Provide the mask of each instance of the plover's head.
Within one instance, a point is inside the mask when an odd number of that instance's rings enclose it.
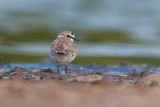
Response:
[[[72,31],[65,31],[61,32],[58,36],[58,38],[63,37],[69,38],[71,41],[75,41],[74,40],[78,41],[80,40],[76,39]]]

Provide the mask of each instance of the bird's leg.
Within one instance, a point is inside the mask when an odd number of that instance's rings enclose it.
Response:
[[[59,74],[59,64],[57,64],[57,74]]]
[[[67,61],[65,70],[65,74],[67,77],[67,69],[68,63]]]

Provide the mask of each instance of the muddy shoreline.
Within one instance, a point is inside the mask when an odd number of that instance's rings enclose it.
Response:
[[[66,76],[62,74],[58,74],[51,69],[43,69],[37,68],[29,69],[23,68],[19,66],[14,67],[16,68],[10,69],[4,69],[4,71],[2,71],[3,67],[1,65],[0,79],[3,80],[15,80],[32,81],[41,81],[54,80],[66,82],[99,82],[103,80],[107,80],[112,82],[115,83],[120,83],[129,82],[129,83],[134,85],[139,84],[139,81],[143,78],[150,74],[155,74],[147,71],[139,72],[125,73],[125,75],[111,74],[107,72],[100,71],[84,72],[81,70],[69,69],[68,71],[68,75]]]

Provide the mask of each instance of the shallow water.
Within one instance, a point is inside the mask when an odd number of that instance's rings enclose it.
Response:
[[[138,1],[123,0],[119,1],[107,0],[103,0],[96,2],[97,1],[84,0],[86,1],[71,0],[65,1],[57,0],[51,1],[53,0],[25,0],[21,1],[19,0],[15,0],[9,3],[5,0],[1,0],[0,4],[0,8],[1,16],[0,14],[1,27],[4,28],[15,30],[32,29],[36,29],[40,27],[40,26],[49,27],[55,28],[61,30],[66,29],[70,29],[74,28],[79,29],[117,29],[121,30],[125,32],[130,32],[133,37],[144,40],[148,40],[157,41],[159,33],[159,21],[159,17],[160,8],[158,4],[160,3],[159,0],[149,1],[144,0]]]
[[[97,42],[90,43],[86,42],[82,42],[80,43],[76,43],[77,46],[78,56],[89,57],[98,57],[115,56],[120,56],[127,57],[125,56],[134,57],[160,57],[160,46],[157,44],[132,44],[114,43],[95,43]],[[48,42],[27,42],[20,43],[13,43],[12,46],[8,46],[2,45],[0,47],[0,54],[7,54],[7,53],[15,55],[25,55],[44,56],[48,56],[49,49],[50,47],[50,43]]]
[[[120,0],[122,1],[105,0],[101,0],[97,2],[88,0],[83,1],[73,0],[64,1],[58,0],[33,0],[35,1],[29,0],[15,0],[9,2],[5,0],[1,0],[0,5],[0,61],[1,59],[1,55],[5,59],[11,55],[39,56],[43,56],[47,57],[50,44],[52,40],[56,38],[59,33],[64,30],[74,30],[76,37],[81,39],[80,43],[77,43],[78,49],[78,56],[83,57],[106,57],[110,56],[117,57],[150,57],[159,58],[160,56],[159,39],[160,41],[159,30],[160,24],[158,23],[160,18],[160,9],[159,5],[160,1],[157,0],[153,1],[146,1],[144,0],[140,1]],[[25,60],[21,60],[21,62],[25,62]],[[12,63],[12,60],[8,61]]]
[[[142,65],[117,65],[109,66],[93,65],[69,65],[68,68],[69,71],[72,70],[72,69],[80,72],[79,74],[83,74],[96,71],[97,72],[105,72],[109,74],[116,75],[120,75],[125,76],[125,74],[130,73],[137,72],[141,72],[145,71],[150,72],[160,72],[160,67],[157,67],[144,64],[140,64]],[[40,70],[41,69],[52,69],[54,73],[55,71],[56,73],[57,68],[55,64],[46,64],[30,63],[13,63],[9,64],[1,64],[2,68],[0,68],[0,72],[9,72],[9,70],[14,69],[16,67],[20,67],[28,69],[32,71],[32,72],[36,72]],[[61,66],[60,69],[61,73],[64,74],[64,70],[65,66]]]

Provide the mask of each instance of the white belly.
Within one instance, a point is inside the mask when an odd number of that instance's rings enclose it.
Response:
[[[55,56],[50,55],[52,61],[54,62],[54,61],[59,64],[62,65],[66,65],[64,64],[69,63],[75,59],[76,55],[73,56],[69,55],[53,55]]]

